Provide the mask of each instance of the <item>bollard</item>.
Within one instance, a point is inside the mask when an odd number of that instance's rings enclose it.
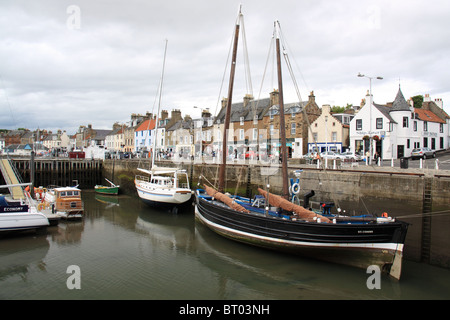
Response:
[[[394,167],[394,160],[392,157],[391,162],[391,167]]]
[[[421,157],[420,160],[419,168],[422,169],[423,165],[423,160]]]
[[[439,159],[435,159],[435,169],[438,170],[439,170]]]

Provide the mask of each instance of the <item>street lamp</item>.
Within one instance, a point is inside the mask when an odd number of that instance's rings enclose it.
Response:
[[[373,146],[373,140],[371,135],[372,127],[372,106],[373,102],[372,93],[372,79],[382,80],[384,78],[379,76],[375,77],[370,77],[360,73],[358,73],[357,77],[364,77],[369,79],[369,94],[370,98],[369,103],[369,112],[370,116],[369,129],[369,133],[370,143],[369,150],[370,154],[369,159],[369,164],[372,164]]]
[[[328,160],[327,162],[328,156],[328,132],[327,128],[328,116],[325,116],[325,148],[326,146],[325,153],[325,165],[326,169],[328,165]]]

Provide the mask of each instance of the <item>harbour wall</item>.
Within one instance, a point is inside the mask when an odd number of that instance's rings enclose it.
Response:
[[[47,159],[39,158],[33,161],[34,179],[34,186],[42,186],[47,187],[52,185],[57,186],[68,186],[79,185],[80,188],[85,189],[93,188],[97,184],[102,183],[103,167],[103,160],[97,160],[76,159],[56,158]],[[30,182],[32,173],[32,163],[29,158],[15,158],[11,160],[23,182]]]

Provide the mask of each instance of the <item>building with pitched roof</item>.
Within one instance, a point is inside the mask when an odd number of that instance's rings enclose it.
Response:
[[[255,100],[250,96],[245,96],[242,102],[233,103],[231,107],[230,127],[228,134],[228,154],[234,153],[239,154],[243,154],[250,151],[264,155],[278,155],[281,147],[280,138],[280,114],[278,100],[278,90],[271,92],[269,98]],[[286,139],[286,145],[288,152],[288,157],[297,158],[307,152],[308,130],[308,124],[315,120],[320,114],[320,109],[316,103],[314,93],[311,91],[308,101],[304,101],[284,104],[284,111]],[[214,121],[215,129],[214,128],[215,136],[214,145],[221,150],[223,126],[225,117],[226,99],[222,100],[222,108]]]
[[[321,114],[311,125],[312,136],[309,136],[308,147],[309,152],[326,152],[324,151],[343,152],[349,147],[349,122],[354,115],[350,114],[342,114],[336,115],[332,114],[330,105],[323,105]]]
[[[156,119],[151,117],[151,118],[144,121],[136,128],[135,133],[134,141],[136,153],[138,153],[142,156],[146,155],[152,150],[153,140],[153,134],[155,127],[156,123]]]
[[[406,101],[400,87],[393,102],[385,105],[374,104],[369,94],[365,97],[367,102],[359,111],[350,124],[350,147],[352,151],[363,153],[370,153],[370,148],[372,148],[372,156],[376,153],[383,159],[398,159],[404,157],[410,157],[413,149],[421,147],[428,147],[434,150],[442,150],[449,147],[449,119],[444,111],[438,115],[431,110],[435,106],[428,106],[424,108],[414,108],[411,102]]]

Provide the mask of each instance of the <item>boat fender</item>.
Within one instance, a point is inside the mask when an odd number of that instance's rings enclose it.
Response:
[[[300,190],[300,187],[298,183],[294,183],[291,188],[293,194],[298,194]]]

